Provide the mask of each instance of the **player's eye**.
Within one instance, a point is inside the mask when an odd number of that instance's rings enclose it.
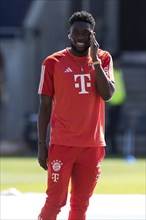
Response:
[[[90,34],[90,32],[89,31],[85,31],[83,32],[84,36],[88,37]]]
[[[75,35],[79,35],[79,31],[77,30],[73,30],[72,34]]]

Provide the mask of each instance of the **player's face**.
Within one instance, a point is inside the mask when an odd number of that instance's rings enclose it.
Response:
[[[91,25],[89,23],[85,22],[76,22],[71,26],[70,31],[70,36],[71,44],[71,48],[74,53],[74,54],[82,56],[83,55],[87,54],[88,52],[88,50],[90,46],[90,37],[92,30],[93,32]]]

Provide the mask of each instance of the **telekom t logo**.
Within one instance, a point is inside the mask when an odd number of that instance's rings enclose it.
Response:
[[[52,178],[53,182],[58,182],[59,178],[59,174],[55,173],[52,173]]]
[[[74,79],[76,83],[75,84],[75,88],[81,88],[81,92],[80,90],[79,94],[88,94],[89,93],[86,89],[86,87],[91,87],[91,81],[90,83],[91,79],[91,78],[90,74],[81,74],[83,75],[77,74],[79,75],[74,75]],[[87,82],[86,83],[85,78],[87,78],[89,82]],[[76,82],[79,77],[80,82],[79,80],[79,83]]]

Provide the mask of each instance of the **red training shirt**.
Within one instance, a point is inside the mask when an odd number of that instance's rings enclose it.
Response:
[[[96,76],[93,64],[92,65],[91,57],[88,55],[84,57],[80,57],[74,56],[70,53],[68,48],[66,48],[47,57],[44,61],[42,67],[41,76],[38,93],[49,96],[53,97],[53,105],[50,136],[50,144],[65,145],[69,146],[86,147],[96,147],[105,146],[104,131],[104,100],[101,98],[96,89]],[[113,72],[113,63],[110,54],[106,51],[99,49],[98,52],[98,56],[102,63],[102,67],[107,75],[111,81],[114,81]],[[98,81],[98,75],[97,78]]]

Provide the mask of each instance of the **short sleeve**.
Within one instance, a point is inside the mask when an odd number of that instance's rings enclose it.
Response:
[[[50,59],[46,59],[43,63],[42,65],[40,79],[39,85],[38,94],[42,94],[47,95],[53,97],[54,95],[54,79],[53,75],[54,73],[54,69],[52,63]]]
[[[104,63],[103,67],[104,71],[108,77],[112,82],[115,82],[114,78],[113,69],[113,61],[111,55],[107,52],[104,58]]]

